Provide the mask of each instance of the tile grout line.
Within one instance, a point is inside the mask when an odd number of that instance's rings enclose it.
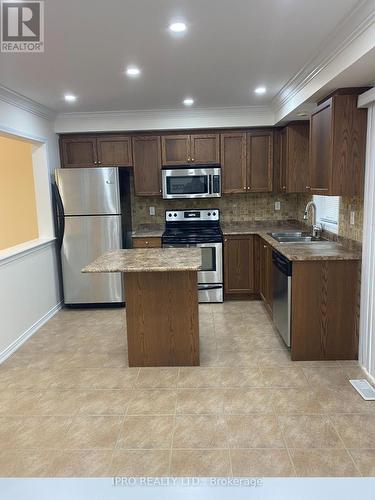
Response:
[[[332,418],[331,414],[327,414],[327,418],[335,431],[337,434],[343,446],[343,448],[346,452],[350,458],[355,468],[361,477],[363,477],[361,472],[355,461],[345,443],[339,431],[336,427],[332,419]]]
[[[169,460],[168,473],[170,477],[171,475],[172,458],[173,450],[174,436],[175,432],[176,422],[177,404],[178,394],[178,383],[180,375],[180,371],[181,369],[179,366],[178,371],[176,385],[175,390],[176,394],[175,407],[175,411],[173,417],[173,423],[171,441],[169,457]]]

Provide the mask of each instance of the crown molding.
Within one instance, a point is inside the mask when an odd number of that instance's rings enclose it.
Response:
[[[196,128],[216,128],[251,126],[272,126],[274,122],[274,112],[267,106],[252,106],[250,107],[197,108],[188,110],[182,109],[160,109],[125,111],[95,112],[78,112],[58,114],[55,121],[55,132],[61,133],[111,131],[158,130]]]
[[[310,59],[280,90],[273,99],[271,104],[275,114],[288,105],[298,93],[305,87],[321,72],[328,66],[346,49],[371,27],[375,22],[375,17],[374,0],[362,0],[336,28],[330,36],[324,40],[318,49],[317,54]]]
[[[15,106],[23,110],[50,121],[54,119],[56,115],[56,113],[47,107],[38,103],[37,102],[22,95],[4,86],[0,85],[0,101],[4,102],[11,105]]]

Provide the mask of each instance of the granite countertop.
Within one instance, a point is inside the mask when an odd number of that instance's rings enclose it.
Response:
[[[150,237],[148,238],[155,237],[161,237],[164,231],[164,226],[149,224],[151,225],[140,225],[137,229],[132,232],[132,237]]]
[[[98,258],[93,262],[82,269],[83,273],[120,272],[162,272],[185,271],[198,271],[201,266],[201,248],[146,248],[144,249],[128,249],[108,252]]]
[[[224,235],[247,234],[255,234],[261,237],[275,249],[291,261],[337,260],[361,260],[361,244],[347,245],[341,242],[327,241],[308,243],[282,243],[278,242],[271,236],[267,233],[281,231],[293,231],[297,229],[304,229],[302,225],[292,221],[279,222],[277,223],[258,221],[260,222],[239,222],[222,224],[222,228]]]

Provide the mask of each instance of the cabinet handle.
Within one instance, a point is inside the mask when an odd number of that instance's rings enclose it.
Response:
[[[191,158],[189,156],[187,160],[189,163],[191,160]]]
[[[243,189],[246,190],[246,186],[244,186]]]
[[[99,161],[98,160],[98,164],[101,164],[103,162]]]
[[[196,160],[193,158],[191,158],[191,161],[194,162]]]
[[[263,248],[266,249],[268,247],[265,245],[263,245]]]
[[[285,190],[286,190],[286,186],[283,186],[282,189]]]
[[[149,243],[149,241],[145,241],[145,244],[148,245]]]
[[[305,188],[309,190],[310,188],[310,186],[305,186],[307,187]]]
[[[97,165],[97,161],[94,161],[94,164]]]
[[[223,240],[226,242],[229,240],[226,238]]]

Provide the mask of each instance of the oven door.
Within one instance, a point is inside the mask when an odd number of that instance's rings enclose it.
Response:
[[[223,280],[223,272],[222,249],[222,243],[199,243],[190,246],[194,246],[201,248],[202,256],[202,270],[198,272],[198,283],[203,284],[222,284]]]
[[[219,178],[218,174],[214,176],[213,171],[214,170],[219,172],[220,169],[201,169],[196,168],[192,169],[162,169],[162,193],[164,199],[179,199],[202,198],[220,197],[220,192],[213,192],[218,190],[214,185],[214,178]]]

